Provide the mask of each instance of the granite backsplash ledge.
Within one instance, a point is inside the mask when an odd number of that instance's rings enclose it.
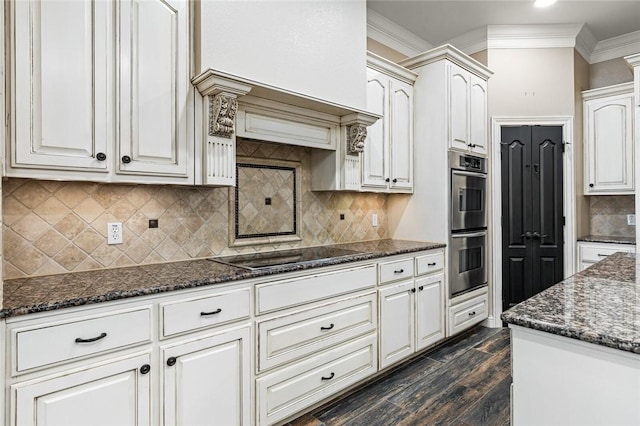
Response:
[[[79,182],[64,182],[10,178],[3,182],[3,266],[5,279],[180,261],[221,255],[342,243],[388,238],[387,221],[387,195],[368,193],[311,192],[311,149],[290,145],[238,140],[237,155],[256,159],[298,162],[301,170],[300,199],[301,204],[300,227],[300,241],[243,247],[229,247],[229,188],[187,187],[156,185],[126,185]],[[124,244],[106,245],[106,225],[110,222],[123,222]],[[159,228],[148,228],[148,219],[159,219]],[[371,227],[371,217],[374,213],[378,215],[379,226]],[[340,214],[346,218],[340,221]]]

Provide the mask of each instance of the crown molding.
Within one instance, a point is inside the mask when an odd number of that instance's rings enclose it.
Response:
[[[639,53],[623,57],[631,67],[636,67],[640,66],[640,53]]]
[[[600,41],[596,45],[590,57],[589,63],[592,64],[622,57],[640,52],[640,31],[637,31]]]
[[[454,46],[466,54],[469,55],[488,49],[487,25],[461,35],[449,40],[445,43]]]
[[[414,57],[406,59],[400,62],[399,65],[409,69],[413,70],[443,59],[446,59],[458,65],[472,73],[486,80],[494,73],[483,64],[451,45],[446,44],[422,53]]]
[[[371,52],[367,51],[367,65],[368,67],[387,74],[390,74],[396,78],[409,84],[414,84],[418,76],[417,74],[410,70]]]
[[[372,39],[407,56],[414,56],[432,48],[431,44],[399,25],[376,12],[371,9],[367,8],[367,37]]]
[[[487,26],[487,43],[489,49],[516,49],[539,48],[552,48],[575,47],[576,39],[584,24],[551,24],[549,25],[491,25]]]
[[[592,54],[598,42],[595,37],[586,25],[583,25],[581,29],[576,37],[575,44],[575,48],[578,53],[584,58],[587,63],[590,63]]]

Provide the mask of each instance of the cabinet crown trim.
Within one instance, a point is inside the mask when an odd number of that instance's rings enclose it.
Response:
[[[408,59],[402,61],[398,64],[411,70],[445,59],[457,64],[472,73],[483,79],[487,80],[494,72],[478,61],[470,57],[460,50],[449,44],[445,44]]]
[[[625,83],[609,86],[582,91],[582,96],[583,100],[597,99],[598,98],[612,96],[616,95],[629,94],[633,93],[634,82]]]
[[[408,69],[371,52],[367,51],[367,65],[368,67],[392,76],[393,77],[412,85],[416,80],[418,76],[416,73]]]

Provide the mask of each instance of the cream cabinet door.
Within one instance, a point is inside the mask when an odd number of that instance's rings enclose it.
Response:
[[[468,150],[470,142],[470,119],[469,115],[470,111],[470,73],[455,64],[449,63],[448,68],[449,100],[448,110],[449,126],[449,147],[455,149]]]
[[[57,169],[72,169],[88,171],[108,172],[109,142],[113,136],[112,92],[113,68],[111,29],[114,3],[105,1],[54,1],[18,0],[12,2],[10,22],[11,32],[12,83],[11,90],[11,154],[10,166],[22,168]]]
[[[164,425],[250,425],[250,364],[251,356],[249,339],[251,335],[249,326],[213,336],[205,337],[162,349],[164,389]]]
[[[187,109],[190,92],[189,63],[189,6],[187,0],[123,0],[118,3],[119,65],[119,80],[118,113],[119,123],[117,173],[167,176],[176,178],[176,183],[194,183],[188,181],[192,156],[189,144],[188,120],[192,113]]]
[[[389,186],[392,191],[396,189],[407,190],[413,190],[413,86],[397,80],[391,80],[391,111],[390,124],[389,157],[390,162],[389,173],[390,181]]]
[[[634,194],[634,177],[633,166],[634,162],[633,137],[633,95],[630,93],[626,95],[621,95],[586,101],[584,110],[585,118],[585,194]]]
[[[470,149],[472,153],[487,155],[487,149],[488,131],[487,127],[488,123],[487,90],[487,81],[480,78],[472,74],[470,77],[470,122],[469,120],[470,129],[469,133],[470,137]]]
[[[438,274],[416,280],[416,350],[420,350],[429,346],[441,340],[445,337],[444,308],[445,304],[444,291],[444,274]]]
[[[407,357],[415,352],[414,315],[414,295],[415,291],[413,279],[397,284],[388,286],[379,290],[380,316],[380,328],[379,332],[380,338],[379,352],[380,360],[380,368],[384,368]]]
[[[53,426],[128,426],[136,426],[151,425],[151,402],[150,379],[151,373],[144,368],[150,364],[150,354],[144,354],[130,358],[121,360],[79,372],[11,385],[12,397],[16,399],[12,405],[11,425],[17,426],[40,425]]]
[[[388,186],[387,181],[389,177],[388,162],[389,101],[389,77],[375,70],[367,69],[367,109],[372,112],[382,115],[382,118],[378,120],[372,125],[368,127],[364,150],[362,157],[362,186],[366,188],[376,188],[385,190]]]

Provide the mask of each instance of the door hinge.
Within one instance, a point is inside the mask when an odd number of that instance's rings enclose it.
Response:
[[[562,225],[565,226],[566,224],[566,218],[564,215],[562,218]]]

